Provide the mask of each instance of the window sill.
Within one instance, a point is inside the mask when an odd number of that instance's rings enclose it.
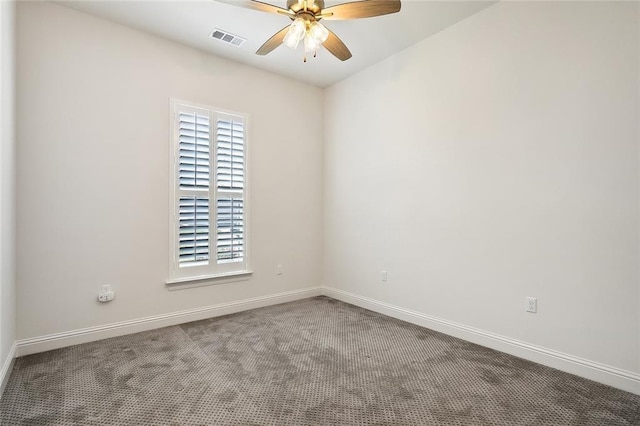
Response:
[[[245,281],[249,280],[254,271],[248,270],[244,270],[242,271],[236,271],[227,273],[206,275],[197,276],[167,280],[166,283],[167,289],[170,291],[186,289],[212,285],[223,284],[234,282]]]

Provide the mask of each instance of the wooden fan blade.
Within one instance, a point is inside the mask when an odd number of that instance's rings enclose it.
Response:
[[[329,35],[327,39],[323,44],[323,45],[329,52],[342,61],[347,60],[353,56],[350,51],[338,36],[329,29]]]
[[[291,26],[287,26],[275,34],[262,45],[256,52],[257,55],[266,55],[282,44],[284,38],[288,31]]]
[[[363,0],[354,2],[337,5],[322,10],[321,15],[323,19],[330,20],[345,20],[365,18],[395,13],[399,12],[401,8],[401,4],[400,0]]]
[[[290,15],[289,11],[280,7],[254,0],[216,0],[219,2],[236,6],[269,13],[279,13],[283,14]]]

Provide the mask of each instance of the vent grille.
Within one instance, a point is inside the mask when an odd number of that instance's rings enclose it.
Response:
[[[215,29],[211,34],[211,37],[218,40],[232,45],[238,47],[242,46],[246,40],[243,38],[219,29]]]

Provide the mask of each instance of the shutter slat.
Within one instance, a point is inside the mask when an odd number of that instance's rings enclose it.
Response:
[[[211,137],[210,130],[210,121],[208,116],[200,114],[181,112],[179,116],[178,130],[179,134],[179,156],[178,173],[180,189],[208,189],[210,180],[210,141]]]
[[[216,225],[216,248],[218,261],[242,260],[244,256],[244,221],[243,200],[238,198],[219,198],[216,203],[216,212],[217,216]]]
[[[209,261],[209,199],[204,197],[180,197],[179,202],[179,265],[186,266],[190,263]]]
[[[229,119],[218,119],[216,122],[216,142],[217,146],[216,167],[216,182],[218,190],[244,190],[244,126],[241,120]]]

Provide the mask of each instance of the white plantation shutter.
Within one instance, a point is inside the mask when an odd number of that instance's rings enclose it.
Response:
[[[244,256],[244,202],[243,198],[245,161],[244,156],[244,125],[241,118],[221,118],[216,121],[216,187],[217,191],[216,206],[216,235],[217,239],[216,252],[218,262],[229,262],[242,260]]]
[[[210,183],[210,121],[209,116],[195,113],[179,113],[179,179],[180,189],[199,189],[208,190]]]
[[[179,261],[180,265],[187,265],[197,262],[209,261],[209,198],[201,197],[180,197],[179,202]]]
[[[179,159],[178,181],[180,192],[178,215],[179,227],[179,262],[180,266],[196,265],[200,262],[209,262],[209,229],[210,211],[209,207],[210,169],[210,147],[211,143],[210,118],[208,113],[180,112],[178,116]],[[192,195],[195,191],[199,195]]]
[[[217,243],[216,251],[217,253],[217,260],[220,262],[226,261],[241,260],[244,254],[244,221],[243,200],[236,198],[219,198],[217,201],[217,219],[216,223]]]
[[[191,277],[226,275],[235,271],[246,272],[247,268],[246,141],[246,119],[241,116],[222,113],[206,108],[191,106],[173,101],[172,106],[173,113],[172,172],[172,186],[174,213],[171,225],[173,246],[170,272],[171,278],[181,280]]]
[[[222,191],[227,190],[233,190],[242,191],[244,187],[244,126],[242,121],[237,119],[218,119],[216,127],[217,151],[216,165],[217,181],[217,189]]]

